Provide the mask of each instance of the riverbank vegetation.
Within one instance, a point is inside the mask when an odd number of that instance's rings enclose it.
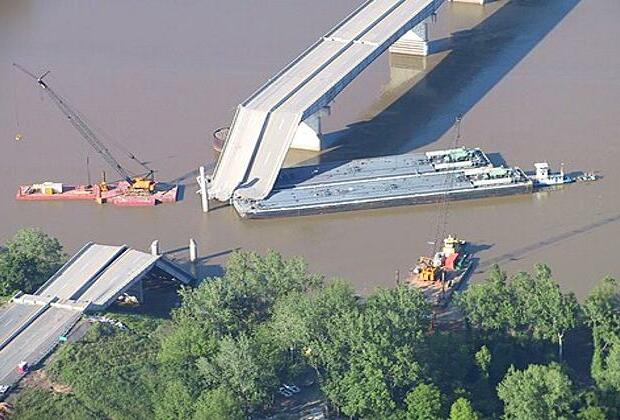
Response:
[[[394,419],[476,419],[504,417],[508,419],[547,419],[566,418],[595,419],[620,418],[620,288],[614,279],[603,279],[581,306],[572,294],[561,291],[548,267],[539,264],[529,273],[518,273],[510,278],[495,266],[486,281],[471,286],[455,300],[464,316],[464,323],[442,325],[434,322],[433,310],[418,290],[402,285],[380,290],[362,299],[344,280],[326,280],[309,272],[301,258],[286,259],[274,251],[262,256],[247,251],[232,254],[223,277],[207,279],[197,287],[181,289],[181,306],[173,310],[171,319],[112,314],[128,326],[127,330],[104,324],[95,325],[83,339],[59,349],[47,372],[53,380],[69,386],[71,391],[62,395],[39,389],[25,390],[15,404],[18,418],[39,418],[45,411],[66,418],[150,418],[238,419],[264,416],[279,411],[287,400],[279,392],[284,384],[296,384],[303,392],[317,386],[334,417]]]
[[[37,229],[21,229],[0,248],[0,301],[6,300],[19,290],[28,293],[34,292],[41,285],[55,272],[60,268],[66,257],[58,240]]]

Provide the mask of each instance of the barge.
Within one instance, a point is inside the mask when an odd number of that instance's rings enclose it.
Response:
[[[443,309],[448,305],[453,295],[467,280],[477,259],[470,253],[468,243],[450,235],[443,240],[443,249],[430,257],[423,256],[419,258],[415,267],[411,269],[406,282],[412,287],[419,289],[430,303],[434,309]]]
[[[16,196],[16,200],[21,201],[94,201],[100,204],[109,203],[123,207],[131,207],[152,206],[162,203],[172,203],[178,200],[178,186],[155,182],[152,191],[142,191],[133,189],[129,183],[123,180],[117,183],[86,185],[70,185],[54,182],[48,182],[19,186]]]
[[[495,167],[481,149],[460,147],[452,149],[423,153],[398,155],[282,169],[273,191],[264,199],[255,201],[245,199],[237,195],[232,200],[233,206],[243,218],[264,218],[309,215],[354,210],[434,203],[445,200],[460,200],[531,193],[535,183],[519,167]]]

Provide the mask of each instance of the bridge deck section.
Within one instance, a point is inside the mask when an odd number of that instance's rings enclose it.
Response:
[[[153,255],[128,248],[124,246],[111,246],[88,243],[76,254],[33,295],[21,294],[0,309],[0,384],[12,385],[23,376],[16,371],[19,362],[24,361],[33,366],[53,350],[58,341],[59,336],[66,334],[85,311],[96,311],[105,309],[115,301],[116,297],[140,281],[156,266],[170,276],[186,284],[196,280],[174,263],[163,256]]]
[[[92,280],[102,272],[125,248],[121,246],[111,246],[94,244],[90,244],[87,248],[80,251],[80,255],[63,268],[54,276],[50,280],[44,289],[37,291],[37,295],[55,296],[62,300],[75,299],[74,295],[80,291],[84,284]]]
[[[266,197],[273,187],[300,122],[330,103],[356,76],[406,32],[435,12],[444,0],[369,0],[314,44],[238,107],[225,145],[215,170],[209,190],[210,196],[226,202],[234,194],[246,199],[257,200]]]
[[[39,310],[39,307],[35,305],[25,305],[12,302],[8,302],[2,309],[0,316],[0,348],[23,324],[26,321]]]
[[[5,347],[0,352],[0,384],[14,384],[22,375],[15,371],[19,363],[24,360],[33,366],[43,359],[58,343],[58,337],[65,334],[77,321],[81,317],[81,312],[53,307],[49,307]]]
[[[113,262],[93,284],[82,294],[77,298],[82,301],[90,301],[95,307],[104,308],[108,306],[120,293],[129,288],[143,277],[150,270],[160,257],[130,249],[129,249]]]

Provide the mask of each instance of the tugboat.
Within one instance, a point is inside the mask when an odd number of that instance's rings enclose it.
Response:
[[[566,175],[563,169],[563,165],[561,165],[559,173],[551,173],[548,162],[535,163],[536,174],[533,176],[528,177],[532,180],[534,188],[543,188],[578,182],[589,182],[599,180],[599,175],[593,172],[583,172],[579,175],[573,176]]]
[[[569,176],[564,174],[563,165],[562,165],[559,173],[550,173],[550,167],[548,162],[540,162],[535,164],[536,174],[531,178],[534,183],[534,187],[545,187],[561,185],[575,182],[576,180]]]
[[[443,249],[432,257],[423,256],[419,258],[415,268],[411,269],[407,280],[410,286],[418,288],[422,291],[433,306],[444,308],[449,302],[454,291],[458,289],[470,272],[474,261],[472,255],[466,252],[467,242],[459,239],[452,235],[450,235],[443,240]]]

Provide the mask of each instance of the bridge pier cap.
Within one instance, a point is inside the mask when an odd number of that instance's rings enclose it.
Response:
[[[369,65],[407,32],[435,13],[445,0],[368,0],[327,33],[260,88],[238,107],[227,138],[209,186],[209,196],[225,202],[235,195],[251,201],[260,200],[270,193],[296,135],[316,145],[321,138],[312,126],[311,116],[332,102],[335,97]]]

